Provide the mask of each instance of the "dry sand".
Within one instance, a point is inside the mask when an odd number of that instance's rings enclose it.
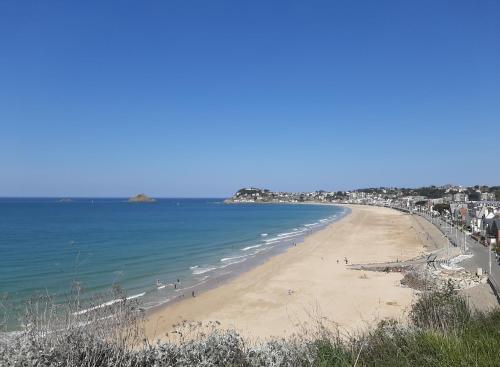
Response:
[[[339,221],[307,237],[304,242],[270,259],[261,265],[212,290],[157,310],[148,316],[146,324],[146,334],[150,340],[164,339],[166,333],[173,330],[172,325],[184,320],[205,322],[218,320],[223,328],[233,328],[249,339],[264,339],[287,336],[299,331],[299,327],[313,324],[321,318],[326,324],[335,323],[343,330],[351,332],[359,330],[384,318],[402,318],[413,300],[414,291],[400,286],[401,273],[364,272],[348,269],[343,260],[345,256],[350,263],[366,263],[404,260],[420,255],[425,249],[426,241],[413,217],[391,209],[365,206],[350,206],[352,213]]]

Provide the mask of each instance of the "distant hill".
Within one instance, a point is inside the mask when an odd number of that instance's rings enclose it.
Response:
[[[155,202],[156,200],[144,194],[139,194],[135,196],[128,199],[129,202]]]
[[[225,203],[293,203],[308,202],[325,203],[332,202],[336,199],[338,199],[336,192],[327,192],[322,190],[311,192],[275,192],[265,189],[251,187],[249,188],[243,188],[239,190],[231,197],[225,200]]]

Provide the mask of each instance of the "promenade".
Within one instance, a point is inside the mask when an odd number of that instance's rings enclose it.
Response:
[[[422,217],[435,226],[440,230],[444,237],[448,239],[449,246],[458,247],[463,254],[471,254],[474,256],[462,262],[461,266],[474,273],[480,268],[488,274],[488,280],[500,303],[500,266],[497,259],[490,249],[473,238],[457,226],[438,217],[432,217],[427,213],[416,211],[411,211],[412,214]],[[409,208],[397,207],[393,209],[401,210],[410,213]]]

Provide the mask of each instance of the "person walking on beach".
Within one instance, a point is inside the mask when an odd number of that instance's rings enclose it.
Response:
[[[345,264],[348,264],[348,260],[345,256],[344,258]]]
[[[195,297],[195,291],[192,291],[192,297]]]

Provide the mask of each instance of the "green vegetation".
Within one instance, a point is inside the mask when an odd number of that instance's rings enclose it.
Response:
[[[476,191],[470,191],[468,194],[468,199],[472,201],[480,201],[481,199],[481,193],[480,193]]]
[[[492,251],[497,254],[500,255],[500,244],[498,244],[492,247]]]
[[[410,195],[424,196],[430,199],[440,198],[444,196],[446,190],[441,188],[438,188],[434,186],[429,186],[431,187],[424,187],[411,190],[412,193]]]
[[[446,211],[450,212],[450,205],[448,204],[444,204],[444,203],[442,204],[436,204],[433,206],[434,210],[440,212],[438,213],[443,214],[444,211]]]
[[[495,193],[495,196],[496,200],[500,201],[500,186],[494,186],[489,188],[489,192],[491,192]]]
[[[485,313],[473,312],[468,308],[466,301],[450,290],[423,293],[412,308],[406,325],[392,320],[383,320],[377,327],[357,336],[344,337],[321,326],[313,333],[304,331],[303,335],[284,340],[275,340],[259,344],[248,344],[235,331],[220,331],[214,328],[207,333],[198,333],[194,340],[184,335],[178,343],[159,343],[153,346],[144,341],[141,348],[139,315],[136,306],[124,301],[107,309],[98,309],[97,314],[83,314],[87,321],[85,325],[74,317],[74,312],[53,317],[46,307],[30,303],[27,314],[30,324],[26,331],[15,340],[0,347],[0,365],[5,366],[230,366],[336,366],[340,367],[365,366],[500,366],[500,309]]]

